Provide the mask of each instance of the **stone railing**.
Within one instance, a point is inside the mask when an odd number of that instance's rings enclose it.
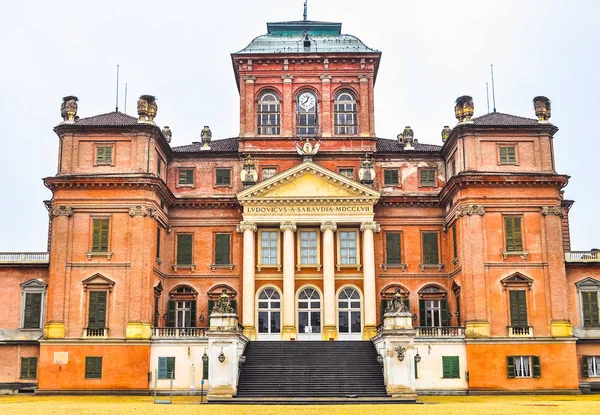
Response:
[[[159,338],[181,338],[202,337],[206,337],[207,328],[203,327],[202,328],[198,327],[153,327],[153,336]]]
[[[416,330],[416,337],[427,337],[436,338],[441,337],[445,338],[452,337],[464,337],[465,333],[465,327],[461,326],[430,327],[420,326],[415,328]]]
[[[508,336],[511,337],[532,337],[533,335],[533,327],[531,326],[507,326],[508,330]]]
[[[600,262],[600,250],[593,250],[591,251],[569,251],[565,252],[565,262]]]
[[[108,336],[108,328],[91,328],[87,327],[89,328],[84,328],[84,331],[83,336],[87,338],[107,338]]]
[[[49,263],[49,254],[45,252],[26,252],[18,253],[6,252],[2,252],[0,255],[0,264],[45,264]]]

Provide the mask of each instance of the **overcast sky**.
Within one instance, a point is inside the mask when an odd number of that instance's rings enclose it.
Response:
[[[237,136],[239,127],[238,96],[229,54],[245,47],[253,38],[266,32],[266,21],[301,20],[303,0],[187,1],[60,1],[4,1],[0,18],[0,43],[3,63],[0,67],[0,119],[2,123],[0,162],[1,211],[4,222],[0,235],[0,251],[45,251],[48,215],[41,201],[52,198],[40,178],[56,174],[58,139],[51,129],[61,121],[59,106],[64,95],[78,95],[80,117],[114,111],[116,64],[121,68],[121,110],[123,105],[124,84],[128,83],[127,113],[135,114],[135,101],[140,94],[157,95],[159,108],[156,120],[160,126],[169,125],[173,131],[172,145],[183,145],[198,140],[203,125],[210,125],[214,139]],[[375,89],[376,132],[379,137],[394,138],[407,125],[411,125],[419,142],[441,144],[440,132],[444,124],[454,126],[453,100],[464,93],[474,97],[476,116],[487,112],[485,83],[490,81],[490,63],[494,63],[497,111],[535,118],[531,100],[536,95],[547,95],[552,101],[552,122],[561,129],[555,136],[556,170],[571,176],[565,197],[576,200],[570,216],[573,250],[587,250],[600,246],[599,192],[600,139],[597,135],[599,112],[600,3],[592,1],[455,1],[309,0],[308,19],[342,22],[342,32],[358,36],[366,45],[384,52]]]

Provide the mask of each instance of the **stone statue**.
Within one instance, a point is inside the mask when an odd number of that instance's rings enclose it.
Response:
[[[228,314],[235,313],[235,311],[231,305],[229,297],[225,289],[224,288],[221,294],[217,303],[212,310],[211,315],[216,313],[223,314]]]
[[[385,312],[388,313],[407,313],[409,312],[404,301],[402,294],[400,292],[400,288],[397,287],[391,302]]]
[[[240,174],[242,182],[245,188],[253,185],[257,183],[258,178],[258,174],[255,165],[254,161],[249,154],[243,165],[243,168]]]

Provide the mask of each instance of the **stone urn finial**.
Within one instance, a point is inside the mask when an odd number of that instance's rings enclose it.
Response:
[[[467,95],[457,98],[455,108],[455,113],[456,117],[459,121],[459,123],[472,123],[471,119],[473,115],[474,111],[474,105],[472,97]]]
[[[441,133],[443,143],[444,142],[446,142],[450,135],[452,131],[449,127],[449,126],[445,125]]]
[[[170,143],[171,141],[172,136],[172,132],[169,127],[170,126],[164,126],[162,132],[165,137],[167,141],[167,143]]]
[[[78,106],[77,101],[78,103],[78,98],[75,96],[65,96],[61,105],[61,115],[63,119],[63,123],[74,123],[77,112]]]
[[[212,136],[212,133],[209,127],[210,126],[204,126],[201,133],[201,138],[203,145],[201,149],[204,150],[210,150],[210,144]]]
[[[547,123],[551,115],[551,101],[547,97],[543,96],[536,96],[533,100],[534,107],[536,116],[537,116],[540,123]]]
[[[157,113],[157,109],[156,98],[151,95],[141,95],[137,102],[138,122],[143,123],[154,123],[154,119]]]

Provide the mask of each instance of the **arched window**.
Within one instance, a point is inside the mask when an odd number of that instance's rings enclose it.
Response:
[[[320,336],[321,330],[321,298],[319,292],[313,288],[305,288],[299,292],[298,299],[298,338],[304,340],[321,340]],[[311,334],[313,335],[311,339]]]
[[[297,95],[296,112],[296,132],[298,136],[312,136],[316,135],[318,131],[317,100],[316,95],[309,91],[302,91]]]
[[[419,291],[419,314],[420,318],[419,325],[425,327],[444,327],[449,325],[449,321],[452,315],[449,313],[447,299],[447,295],[446,291],[435,285],[428,285]]]
[[[357,134],[357,112],[356,101],[354,95],[348,91],[341,91],[335,96],[334,109],[334,124],[335,134],[342,135],[353,135]]]
[[[280,134],[280,101],[278,95],[270,90],[261,94],[258,101],[258,117],[257,126],[259,135],[276,135]]]
[[[338,331],[340,340],[360,339],[362,331],[361,308],[361,298],[360,293],[354,288],[348,287],[341,290],[338,295]]]
[[[258,329],[259,339],[279,338],[279,335],[281,331],[281,298],[279,292],[273,288],[268,287],[260,291],[258,298]]]

